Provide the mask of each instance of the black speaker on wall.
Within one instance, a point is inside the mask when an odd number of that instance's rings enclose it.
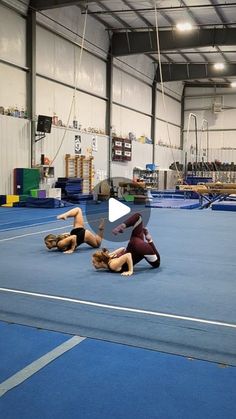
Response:
[[[38,118],[37,127],[37,131],[41,133],[49,133],[51,132],[52,118],[53,117],[43,115],[39,115]]]

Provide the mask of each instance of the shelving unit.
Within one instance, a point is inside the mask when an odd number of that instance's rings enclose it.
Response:
[[[159,171],[157,170],[152,171],[148,170],[134,169],[133,173],[133,177],[140,181],[141,182],[145,183],[145,187],[151,188],[158,189],[159,183]]]
[[[66,154],[65,159],[65,176],[68,178],[79,178],[83,180],[83,184],[82,191],[83,194],[90,194],[93,188],[94,173],[93,166],[93,157],[86,157],[82,155],[74,155]]]

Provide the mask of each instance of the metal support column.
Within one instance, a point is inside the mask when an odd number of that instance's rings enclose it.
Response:
[[[155,139],[156,133],[156,99],[157,83],[155,79],[154,79],[152,87],[152,109],[151,128],[151,137],[153,141],[153,142],[152,163],[155,164],[156,152],[156,137]]]
[[[27,48],[26,52],[27,56],[27,66],[29,70],[27,77],[27,111],[28,117],[31,122],[31,167],[33,167],[35,163],[35,137],[36,129],[35,125],[36,107],[36,12],[29,8],[27,16],[27,27],[26,44]]]
[[[184,85],[182,94],[181,103],[181,128],[180,145],[181,148],[184,152],[183,148],[184,144],[184,132],[185,114],[185,94],[186,86]]]
[[[113,57],[109,50],[108,56],[107,63],[107,95],[108,101],[107,101],[106,122],[106,130],[108,137],[108,169],[107,176],[110,181],[111,176],[111,172],[112,152],[112,113],[113,91]]]

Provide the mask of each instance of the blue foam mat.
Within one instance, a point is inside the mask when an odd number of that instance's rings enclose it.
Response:
[[[224,202],[226,201],[222,202],[213,203],[211,207],[212,207],[212,210],[221,211],[236,211],[236,202]]]
[[[234,272],[236,267],[234,247],[236,231],[235,214],[212,211],[186,211],[154,209],[148,226],[152,233],[161,255],[161,268],[156,270],[150,269],[146,262],[141,262],[135,269],[135,275],[129,278],[108,272],[94,271],[90,261],[93,250],[83,244],[73,255],[65,255],[56,251],[48,252],[43,245],[43,238],[46,233],[45,226],[32,234],[27,230],[12,241],[9,232],[1,233],[0,243],[1,249],[1,287],[23,290],[93,302],[150,311],[168,313],[229,323],[236,323],[235,290]],[[46,300],[42,298],[0,292],[0,319],[5,320],[108,340],[225,363],[236,365],[235,342],[236,342],[235,329],[224,327],[220,325],[212,326],[153,316],[147,313],[133,313],[63,301]],[[103,245],[111,249],[117,248],[117,244],[104,241]]]

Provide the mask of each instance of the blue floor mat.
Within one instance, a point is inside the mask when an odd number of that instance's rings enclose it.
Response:
[[[127,278],[108,272],[95,271],[90,262],[93,250],[84,245],[72,255],[65,255],[55,251],[49,252],[44,248],[42,239],[45,234],[34,232],[32,236],[24,234],[13,240],[3,232],[0,239],[1,253],[1,287],[63,297],[61,301],[52,300],[39,297],[0,292],[0,318],[25,324],[143,347],[200,358],[227,364],[236,365],[236,336],[234,327],[236,320],[235,293],[235,239],[236,233],[235,214],[209,211],[184,211],[159,209],[153,209],[149,226],[161,255],[161,267],[156,270],[151,269],[144,261],[135,267],[135,275]],[[221,324],[215,325],[188,320],[159,317],[149,313],[137,312],[138,309],[200,319],[211,322],[216,320]],[[73,299],[134,309],[136,312],[81,304],[77,302],[65,301],[64,296]],[[104,245],[111,249],[118,246],[114,243],[105,241]],[[220,323],[227,323],[232,326],[225,326]]]
[[[203,362],[122,345],[116,345],[112,343],[86,339],[77,346],[64,354],[19,385],[7,393],[0,399],[1,417],[5,419],[79,419],[104,419],[108,418],[119,419],[125,418],[134,419],[190,419],[206,418],[211,419],[234,419],[236,412],[234,393],[236,381],[236,367],[223,368],[215,364]],[[31,345],[32,339],[42,332],[34,329],[21,328],[25,341],[25,346]],[[2,350],[3,360],[11,357],[14,364],[15,348],[9,346],[9,355],[5,356]],[[25,350],[20,346],[18,350],[18,358],[26,359]],[[16,325],[12,331],[12,336],[18,338],[19,332]],[[40,339],[40,344],[47,347],[47,340]],[[51,333],[51,341],[55,339],[55,333]]]

